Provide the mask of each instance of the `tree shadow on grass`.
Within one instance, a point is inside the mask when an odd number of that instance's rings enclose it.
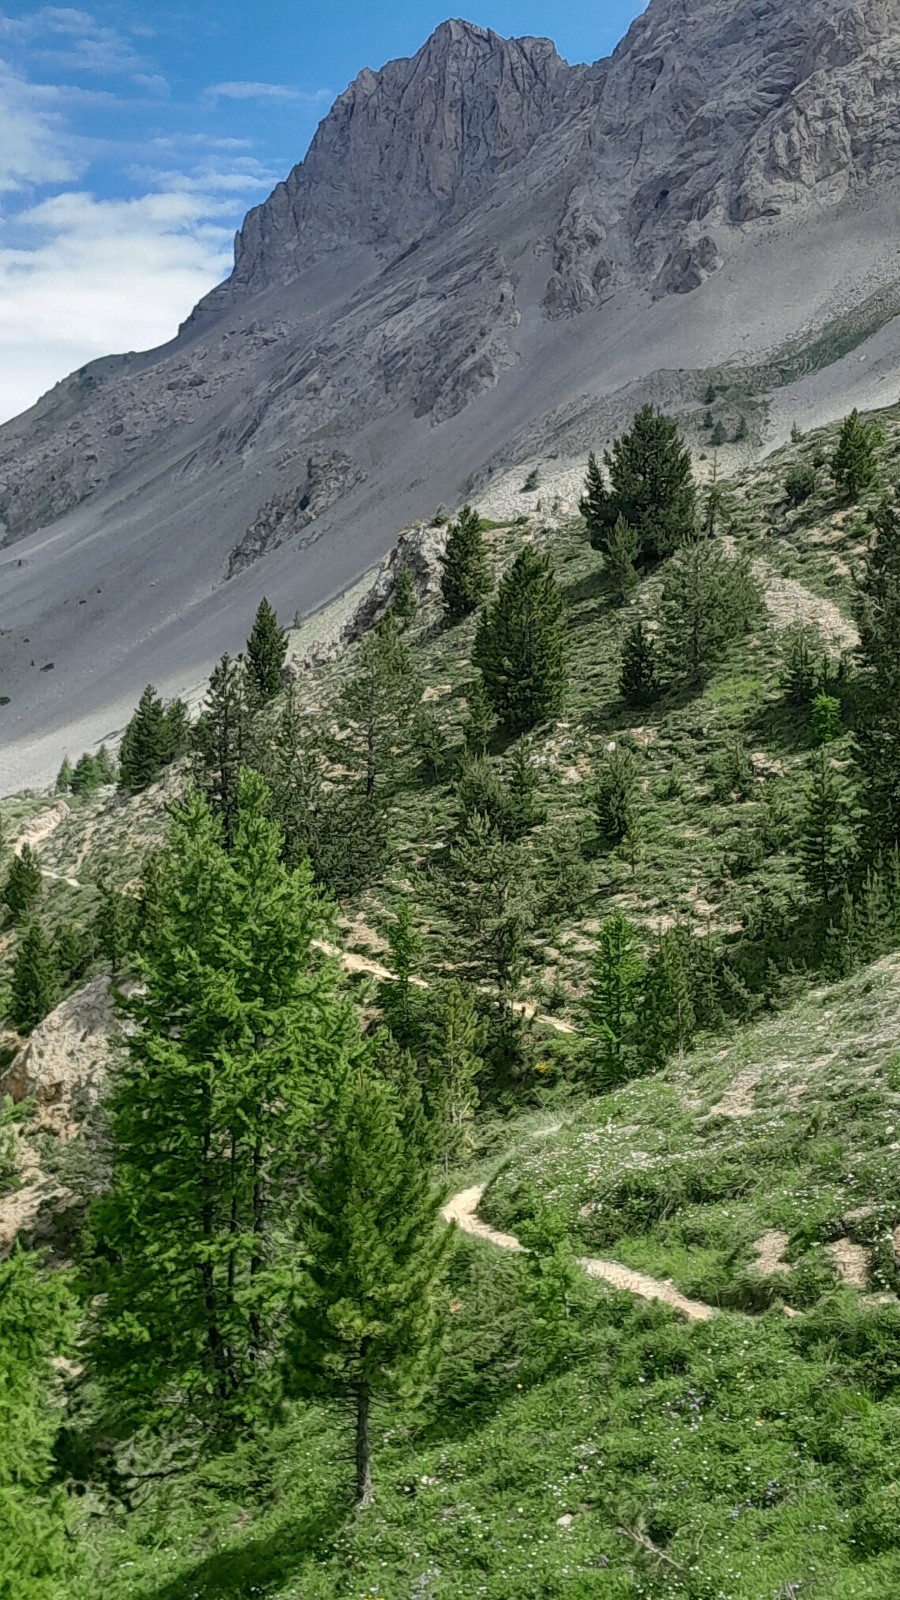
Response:
[[[288,1519],[264,1537],[252,1538],[239,1545],[231,1544],[199,1560],[159,1586],[142,1590],[138,1600],[247,1600],[248,1596],[263,1597],[271,1594],[300,1573],[304,1565],[329,1558],[333,1538],[352,1514],[344,1498],[323,1511],[317,1510],[304,1517]]]

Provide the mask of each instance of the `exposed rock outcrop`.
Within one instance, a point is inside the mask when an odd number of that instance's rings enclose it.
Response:
[[[113,1048],[112,1040],[119,1026],[107,976],[100,977],[63,1001],[37,1026],[0,1077],[0,1094],[8,1094],[16,1103],[32,1096],[41,1107],[56,1106],[64,1109],[67,1122],[78,1122],[100,1095]]]
[[[317,518],[353,486],[363,481],[365,475],[345,454],[315,452],[308,459],[304,478],[287,491],[271,498],[260,510],[231,554],[228,565],[229,577],[249,566],[268,551],[276,548],[288,540],[298,540],[300,534],[316,522]],[[302,543],[312,542],[308,535]]]

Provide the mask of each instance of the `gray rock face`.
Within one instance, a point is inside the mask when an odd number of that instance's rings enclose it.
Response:
[[[610,59],[572,68],[545,39],[506,40],[462,21],[443,24],[415,57],[361,72],[321,124],[305,159],[246,220],[236,240],[234,273],[193,311],[176,339],[160,350],[92,362],[0,431],[0,545],[15,547],[0,566],[1,739],[16,746],[17,778],[51,772],[72,732],[73,695],[96,737],[112,734],[149,678],[173,692],[191,686],[222,650],[239,646],[260,593],[280,594],[284,613],[314,608],[379,560],[401,526],[429,515],[439,500],[457,505],[490,464],[527,437],[530,457],[573,416],[620,421],[615,397],[670,372],[771,352],[900,278],[896,224],[900,183],[900,0],[653,0]],[[54,660],[53,682],[33,678],[31,660]],[[319,490],[301,478],[307,461],[319,462]]]

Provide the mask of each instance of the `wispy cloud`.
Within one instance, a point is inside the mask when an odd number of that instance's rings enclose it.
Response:
[[[101,23],[90,13],[81,9],[44,6],[19,18],[0,12],[0,35],[27,49],[33,59],[52,69],[101,76],[131,75],[154,93],[167,92],[167,81],[144,56],[134,49],[128,38],[117,29]]]
[[[253,81],[229,81],[210,86],[205,92],[206,97],[213,99],[223,98],[236,100],[267,99],[299,102],[310,105],[330,103],[333,97],[330,91],[324,88],[309,92],[285,85]]]
[[[38,103],[30,85],[0,60],[0,192],[10,192],[32,185],[70,181],[78,175],[78,168],[64,147],[62,126],[53,112]]]

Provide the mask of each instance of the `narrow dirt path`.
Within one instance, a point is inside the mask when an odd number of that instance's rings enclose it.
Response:
[[[710,1305],[684,1297],[669,1280],[660,1281],[615,1262],[598,1258],[581,1258],[579,1263],[588,1276],[605,1281],[613,1287],[636,1295],[647,1300],[658,1300],[678,1311],[688,1320],[694,1322],[708,1321],[717,1314],[716,1309]],[[501,1249],[518,1252],[523,1248],[514,1236],[495,1230],[478,1217],[477,1210],[484,1192],[484,1185],[475,1185],[454,1196],[443,1209],[442,1215],[448,1223],[456,1223],[464,1233],[486,1240]]]
[[[344,971],[354,974],[364,974],[385,982],[395,981],[395,975],[380,963],[353,952],[347,952],[326,941],[312,940],[313,947],[325,954],[338,960]],[[563,1019],[537,1013],[536,1008],[526,1002],[515,1002],[512,1009],[562,1034],[575,1035],[577,1031],[574,1026]],[[421,978],[413,977],[409,980],[414,987],[424,990],[429,989],[429,984]]]

